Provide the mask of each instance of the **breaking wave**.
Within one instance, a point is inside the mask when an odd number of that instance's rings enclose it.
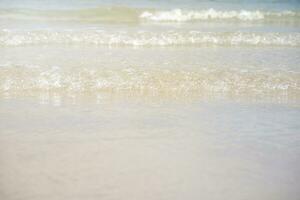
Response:
[[[187,10],[183,9],[159,10],[151,8],[136,8],[128,7],[115,6],[111,7],[106,7],[88,8],[76,10],[45,10],[23,9],[0,9],[0,18],[5,19],[39,20],[66,21],[98,22],[143,22],[147,21],[164,22],[178,22],[201,21],[221,20],[224,21],[244,21],[251,22],[249,21],[275,22],[299,22],[300,13],[297,11],[285,10],[287,11],[276,11],[254,10],[217,10],[212,8],[204,10]]]
[[[243,95],[252,94],[259,95],[274,94],[276,95],[289,94],[300,97],[300,73],[296,72],[277,70],[260,70],[201,68],[193,71],[181,70],[151,69],[130,68],[122,69],[101,69],[81,68],[65,69],[57,66],[48,68],[21,66],[0,66],[0,93],[27,92],[39,91],[42,92],[48,91],[68,93],[75,93],[90,92],[94,93],[101,92],[112,92],[116,93],[120,92],[135,93],[154,93],[158,94],[162,93],[192,95],[211,93],[216,94],[226,94]]]
[[[255,10],[255,11],[242,10],[236,11],[235,10],[229,11],[220,11],[210,8],[212,9],[196,11],[176,9],[167,11],[147,11],[143,12],[140,16],[141,18],[153,21],[171,21],[178,22],[197,21],[220,20],[229,20],[250,21],[262,21],[285,20],[297,20],[300,16],[299,12],[288,11],[276,12]]]
[[[166,31],[162,32],[140,31],[135,32],[125,31],[119,31],[89,30],[62,30],[58,31],[52,30],[43,30],[27,31],[23,30],[19,31],[3,30],[0,33],[0,46],[12,46],[33,45],[56,44],[77,44],[98,45],[121,46],[212,46],[237,46],[241,45],[250,46],[300,46],[300,33],[283,33],[235,32],[211,32],[189,31]]]

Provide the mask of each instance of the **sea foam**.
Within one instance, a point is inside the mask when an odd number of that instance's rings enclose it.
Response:
[[[134,32],[130,31],[116,31],[94,30],[61,30],[57,31],[53,30],[35,30],[27,31],[23,30],[19,31],[3,30],[0,33],[0,46],[15,46],[32,45],[55,44],[78,45],[76,44],[91,45],[124,46],[212,46],[286,46],[300,46],[300,33],[293,32],[289,33],[247,32],[212,32],[190,31],[138,31]]]
[[[194,21],[201,20],[199,21],[216,20],[226,20],[230,19],[233,20],[250,21],[254,21],[274,18],[278,19],[284,17],[295,17],[300,15],[295,12],[291,11],[273,12],[266,12],[257,10],[253,11],[243,10],[235,11],[237,10],[227,11],[219,11],[212,8],[207,10],[186,10],[178,9],[163,11],[144,11],[140,16],[140,18],[153,21],[170,21],[181,22]]]
[[[94,93],[101,92],[112,92],[116,93],[120,92],[143,93],[164,93],[178,95],[193,95],[210,93],[217,94],[233,94],[237,95],[252,94],[258,95],[273,94],[278,95],[287,94],[300,95],[300,73],[280,70],[250,70],[231,68],[226,69],[222,68],[200,68],[197,70],[178,70],[156,69],[125,68],[119,69],[102,69],[75,68],[67,69],[56,66],[48,68],[44,67],[31,67],[13,66],[0,66],[0,93],[8,93],[40,91],[43,92],[48,91],[72,93],[90,92]]]

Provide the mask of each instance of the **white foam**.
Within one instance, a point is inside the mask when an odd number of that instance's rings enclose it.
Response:
[[[108,31],[87,30],[83,31],[71,31],[67,30],[63,31],[52,31],[43,30],[39,31],[18,31],[0,32],[0,46],[12,46],[33,45],[56,44],[79,44],[92,45],[125,46],[187,46],[191,45],[200,46],[212,45],[235,46],[243,45],[254,46],[300,46],[300,33],[270,33],[266,32],[262,33],[240,32],[212,32],[190,31],[166,31],[162,32],[142,31],[135,32],[121,31],[112,32]]]
[[[110,91],[118,93],[123,91],[135,93],[142,93],[146,92],[157,93],[185,94],[189,95],[196,94],[210,93],[221,94],[252,94],[263,95],[266,93],[279,94],[277,95],[289,93],[300,96],[300,74],[296,72],[273,70],[260,71],[256,70],[226,69],[200,68],[194,71],[155,69],[142,69],[130,68],[110,70],[106,69],[89,70],[84,68],[78,69],[67,69],[55,68],[45,69],[44,67],[38,68],[27,68],[10,66],[0,69],[0,93],[15,92],[26,92],[35,91],[48,92],[50,91],[75,94],[79,93],[90,92],[95,93],[105,91]]]
[[[235,11],[237,10],[227,11],[219,11],[212,8],[207,10],[184,10],[178,9],[163,11],[144,11],[139,18],[154,21],[166,21],[183,22],[199,20],[224,20],[229,19],[245,21],[253,21],[262,20],[268,17],[280,17],[287,16],[294,17],[298,14],[292,11],[274,12],[265,12],[257,10],[253,11],[243,10]]]

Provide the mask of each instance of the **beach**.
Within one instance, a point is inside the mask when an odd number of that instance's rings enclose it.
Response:
[[[298,1],[198,1],[194,0],[165,2],[161,1],[75,0],[71,1],[3,0],[0,4],[0,200],[76,200],[141,199],[145,200],[202,199],[216,200],[227,199],[237,200],[244,199],[297,200],[300,195],[300,131],[300,5]]]

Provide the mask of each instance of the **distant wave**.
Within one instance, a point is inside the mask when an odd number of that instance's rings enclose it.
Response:
[[[6,30],[2,30],[0,33],[0,46],[12,46],[33,45],[56,44],[75,44],[98,45],[121,46],[213,46],[211,45],[220,46],[289,46],[300,46],[300,33],[265,33],[233,32],[211,32],[189,31],[166,31],[162,32],[140,31],[135,32],[123,31],[86,30],[63,30],[59,31],[51,30],[18,31]]]
[[[278,23],[278,22],[283,23],[285,22],[290,23],[300,22],[300,12],[287,10],[283,11],[248,10],[217,10],[212,8],[205,10],[189,10],[183,9],[159,10],[151,8],[142,8],[120,7],[115,6],[113,7],[106,7],[90,8],[74,10],[45,10],[23,9],[0,9],[0,18],[4,19],[39,20],[68,21],[97,22],[120,22],[118,23],[127,22],[129,23],[136,22],[134,23],[151,21],[158,22],[182,22],[205,21],[219,20],[226,21],[234,21],[249,22],[254,21]]]
[[[46,10],[24,9],[0,9],[0,18],[5,19],[27,20],[54,21],[69,21],[92,22],[120,22],[118,23],[127,22],[138,22],[139,17],[141,10],[128,7],[119,7],[115,6],[113,7],[107,7],[89,8],[74,10]]]
[[[134,68],[116,69],[112,70],[108,69],[96,69],[80,68],[66,69],[58,67],[42,68],[43,67],[14,66],[11,65],[7,66],[0,66],[0,94],[3,93],[45,91],[77,93],[84,92],[122,92],[143,93],[147,92],[156,93],[183,94],[189,95],[210,93],[219,94],[233,94],[238,95],[249,94],[262,95],[271,94],[278,95],[285,94],[300,95],[300,73],[288,71],[276,70],[253,70],[214,68],[200,68],[194,71],[180,70],[154,69],[144,69]]]
[[[192,10],[185,10],[177,9],[166,11],[147,11],[143,12],[140,16],[141,18],[153,21],[171,21],[178,22],[197,21],[220,20],[229,20],[250,21],[266,21],[277,20],[295,20],[300,17],[299,13],[291,11],[274,12],[268,11],[261,11],[257,10],[253,11],[244,10],[234,11],[236,10],[228,11],[219,11],[211,8],[207,10],[198,10],[200,11]]]

